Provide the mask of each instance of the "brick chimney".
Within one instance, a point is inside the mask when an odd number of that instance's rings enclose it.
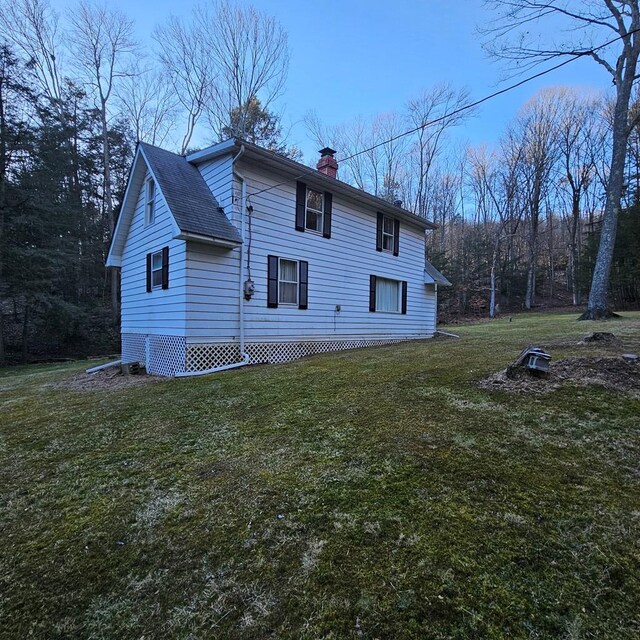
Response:
[[[321,156],[317,164],[317,170],[330,177],[335,178],[337,177],[338,164],[334,156],[336,151],[328,147],[324,147],[320,152]]]

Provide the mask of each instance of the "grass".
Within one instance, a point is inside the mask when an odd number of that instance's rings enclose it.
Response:
[[[174,380],[120,390],[68,391],[51,384],[82,370],[84,364],[17,367],[0,372],[0,638],[415,638],[637,638],[640,632],[640,399],[595,387],[566,387],[545,395],[517,395],[477,389],[476,381],[510,363],[526,343],[563,341],[570,346],[551,349],[555,359],[585,353],[568,342],[597,328],[616,332],[627,351],[640,351],[640,313],[629,313],[605,325],[575,322],[575,315],[533,315],[451,329],[463,337],[318,356],[285,365],[248,368],[201,378]]]

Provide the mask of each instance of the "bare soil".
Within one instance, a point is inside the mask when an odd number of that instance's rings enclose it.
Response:
[[[511,366],[504,370],[491,375],[480,382],[479,387],[486,389],[497,389],[515,393],[548,393],[563,386],[599,386],[611,390],[640,395],[640,364],[624,360],[621,356],[615,357],[579,357],[569,358],[550,363],[549,374],[532,374],[524,367]]]
[[[137,375],[125,375],[121,373],[120,367],[110,367],[110,368],[91,374],[83,372],[70,377],[50,386],[59,389],[67,389],[79,391],[89,391],[128,388],[140,386],[161,381],[161,377],[143,374]]]

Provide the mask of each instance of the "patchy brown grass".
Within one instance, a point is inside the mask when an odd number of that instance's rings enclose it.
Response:
[[[585,347],[576,343],[595,326],[616,334],[621,350],[640,352],[640,314],[629,314],[605,325],[576,322],[576,315],[537,315],[455,328],[461,340],[436,340],[318,356],[286,365],[241,369],[211,376],[112,389],[80,389],[57,385],[80,373],[84,365],[33,366],[0,371],[0,638],[436,638],[636,638],[640,633],[640,400],[601,385],[560,384],[544,396],[478,388],[478,381],[510,364],[526,344],[550,345],[555,364],[570,358],[616,358],[610,346]]]

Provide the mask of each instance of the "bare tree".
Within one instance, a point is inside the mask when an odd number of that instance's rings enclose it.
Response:
[[[197,124],[213,99],[213,87],[217,80],[211,53],[208,49],[201,28],[194,21],[186,22],[172,15],[167,22],[154,30],[153,37],[159,48],[159,57],[172,86],[175,95],[186,115],[186,128],[181,145],[181,153],[185,154],[189,147]]]
[[[446,139],[446,134],[450,128],[457,126],[472,115],[472,109],[459,110],[469,104],[469,94],[467,90],[456,90],[447,84],[440,84],[422,93],[418,98],[410,100],[407,106],[407,121],[410,126],[418,128],[411,149],[412,175],[414,179],[414,196],[411,204],[413,211],[425,217],[429,215],[428,189],[429,175]]]
[[[10,42],[24,59],[36,80],[38,87],[54,106],[61,119],[64,109],[62,104],[63,92],[63,82],[60,68],[62,56],[58,15],[51,8],[47,0],[1,0],[0,5],[0,35],[6,42]]]
[[[621,199],[623,192],[626,148],[628,138],[636,123],[636,117],[630,118],[629,110],[633,87],[637,77],[638,58],[640,54],[640,0],[488,0],[487,4],[498,12],[498,19],[488,33],[487,48],[494,54],[504,59],[523,62],[522,71],[542,62],[568,56],[589,56],[611,75],[615,88],[615,94],[610,167],[607,180],[605,209],[602,222],[600,243],[592,280],[587,309],[580,319],[598,319],[612,316],[607,295]],[[534,34],[533,25],[544,20],[556,20],[556,26],[561,23],[565,26],[564,33],[571,33],[567,41],[559,44],[550,41],[547,45],[532,42],[531,38]]]
[[[595,183],[595,165],[601,146],[603,120],[601,114],[601,99],[561,87],[554,90],[560,103],[557,133],[558,157],[558,195],[560,203],[565,203],[564,219],[568,232],[568,277],[574,306],[581,304],[580,277],[580,263],[579,258],[581,221],[585,210],[588,191]]]
[[[517,232],[522,216],[522,209],[520,205],[519,174],[520,156],[522,148],[506,145],[500,153],[488,153],[484,147],[468,150],[467,156],[469,177],[474,196],[474,200],[477,212],[478,224],[482,225],[490,251],[490,284],[489,315],[492,319],[497,315],[498,267],[503,241],[511,241]]]
[[[557,147],[555,140],[556,125],[558,114],[558,105],[549,92],[542,92],[524,106],[507,135],[508,144],[511,148],[507,155],[519,158],[518,169],[522,201],[527,223],[527,287],[524,306],[529,309],[535,305],[539,230],[543,203],[547,197],[550,186],[550,176],[556,159]]]
[[[118,80],[128,75],[128,56],[137,49],[133,37],[133,23],[121,12],[106,5],[93,3],[83,0],[70,16],[72,28],[72,48],[75,62],[83,80],[92,90],[96,100],[100,118],[103,158],[104,211],[113,235],[115,222],[111,172],[111,156],[109,136],[109,107]],[[112,307],[117,313],[118,307],[118,272],[113,268],[111,282]]]
[[[130,123],[135,133],[136,141],[143,141],[155,145],[162,145],[167,141],[175,124],[177,112],[177,98],[171,82],[163,70],[151,68],[141,68],[139,64],[135,64],[127,76],[123,78],[116,90],[120,110]]]
[[[194,14],[195,24],[205,49],[213,59],[216,73],[216,83],[212,86],[213,96],[206,106],[210,124],[215,133],[219,135],[223,128],[230,126],[230,114],[235,111],[236,135],[244,137],[248,112],[252,100],[259,99],[262,109],[269,110],[274,100],[281,96],[287,76],[289,60],[288,38],[284,29],[275,18],[259,12],[252,6],[235,6],[225,0],[198,6]]]

